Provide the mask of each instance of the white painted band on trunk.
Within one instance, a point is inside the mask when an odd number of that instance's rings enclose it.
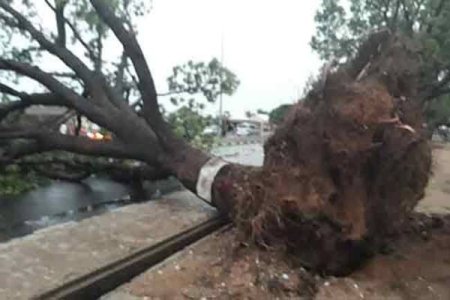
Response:
[[[199,197],[203,199],[208,203],[212,204],[212,185],[216,176],[221,169],[221,168],[230,163],[225,161],[218,157],[213,157],[207,161],[202,167],[199,173],[199,176],[197,180],[196,190]]]

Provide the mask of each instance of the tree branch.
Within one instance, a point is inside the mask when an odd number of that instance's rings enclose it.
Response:
[[[7,12],[14,17],[17,21],[16,26],[21,29],[26,31],[45,49],[51,53],[59,58],[68,66],[84,81],[86,85],[91,86],[96,85],[93,82],[93,74],[89,68],[76,56],[70,51],[66,48],[60,46],[48,40],[41,31],[36,28],[21,14],[10,6],[7,2],[1,1],[0,4],[0,8]]]
[[[96,73],[101,73],[103,68],[103,50],[102,31],[101,26],[102,25],[98,24],[96,26],[96,31],[97,37],[95,38],[96,44],[95,42],[97,53],[97,58],[94,62],[94,68]]]
[[[80,80],[78,76],[74,73],[70,72],[49,72],[48,74],[55,77],[68,78],[75,80]]]
[[[6,117],[10,113],[14,111],[21,110],[33,105],[58,106],[64,106],[72,109],[72,104],[63,102],[60,98],[54,94],[49,93],[33,94],[27,94],[16,91],[15,90],[16,96],[20,98],[20,100],[6,103],[0,105],[0,121]],[[0,90],[2,90],[2,85],[0,82]]]
[[[84,40],[81,35],[78,31],[74,24],[63,15],[64,20],[65,24],[67,24],[71,30],[76,40],[78,40],[88,53],[88,54],[90,58],[93,62],[97,59],[95,54],[89,46]],[[55,15],[57,13],[57,9],[48,1],[50,0],[45,0],[45,1],[50,8],[55,12]]]
[[[69,158],[63,158],[57,156],[48,158],[37,157],[27,158],[17,160],[13,160],[9,163],[34,168],[45,176],[53,179],[57,179],[73,181],[80,181],[94,174],[103,174],[114,180],[126,183],[130,183],[136,181],[151,180],[149,181],[165,179],[171,175],[162,170],[140,163],[138,165],[123,161],[110,161],[108,162],[97,159],[87,159],[83,157],[77,156]],[[65,170],[55,170],[54,166],[60,166]],[[47,168],[38,168],[43,166]]]
[[[3,93],[11,95],[17,97],[21,98],[23,95],[24,94],[4,84],[0,83],[0,92]]]
[[[121,59],[117,67],[115,82],[115,88],[117,92],[121,95],[123,95],[124,91],[124,81],[125,71],[127,64],[127,57],[125,52],[124,50],[121,56]]]
[[[48,88],[52,92],[60,97],[61,105],[68,106],[72,106],[84,115],[93,120],[99,125],[109,129],[112,126],[106,121],[105,114],[102,110],[64,85],[49,74],[34,66],[0,58],[0,70],[11,70],[23,75],[31,78],[39,82]]]
[[[153,160],[157,159],[157,153],[160,149],[157,144],[157,139],[155,134],[149,126],[145,126],[144,121],[139,118],[135,118],[135,113],[127,106],[125,102],[120,103],[126,110],[121,110],[113,109],[108,106],[98,107],[91,102],[77,94],[47,73],[36,67],[31,66],[27,64],[6,60],[0,58],[0,70],[3,69],[11,70],[34,79],[41,83],[67,103],[72,106],[80,113],[96,123],[98,125],[113,132],[124,141],[132,139],[137,140],[145,139],[141,146],[137,145],[137,149],[150,144],[154,147],[144,152],[144,149],[140,149],[149,160]],[[117,96],[112,93],[107,95],[112,99]],[[123,122],[129,124],[129,126],[123,126]],[[110,93],[110,88],[105,90]],[[102,80],[101,84],[106,84]]]
[[[140,46],[136,39],[135,35],[124,27],[121,19],[115,15],[108,3],[104,0],[90,0],[101,19],[110,27],[123,46],[127,56],[131,59],[137,75],[139,79],[138,87],[143,98],[144,104],[144,112],[149,123],[153,125],[160,126],[160,123],[164,122],[160,113],[157,100],[157,95],[155,85],[151,73],[144,55]]]
[[[22,151],[8,151],[6,157],[9,159],[13,159],[20,158],[21,156],[50,151],[55,150],[59,150],[93,156],[103,156],[119,158],[127,158],[132,159],[139,156],[133,150],[133,149],[118,141],[100,141],[92,140],[86,137],[65,135],[52,131],[37,129],[9,128],[3,128],[0,133],[0,139],[24,139],[33,141],[36,143],[29,143],[24,147],[30,149],[19,149]]]
[[[59,58],[80,77],[87,87],[92,98],[105,106],[109,104],[109,100],[118,106],[122,108],[120,98],[113,93],[101,74],[92,72],[83,62],[68,49],[51,42],[22,15],[17,11],[12,8],[9,4],[0,2],[0,7],[12,15],[17,21],[16,27],[20,28],[26,31],[46,50]]]
[[[65,6],[68,3],[65,1],[58,1],[56,6],[55,15],[56,19],[58,36],[57,39],[57,44],[61,47],[66,47],[66,33],[64,12]]]

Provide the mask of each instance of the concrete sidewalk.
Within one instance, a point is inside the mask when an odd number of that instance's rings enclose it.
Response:
[[[19,238],[4,244],[0,244],[0,299],[28,299],[41,293],[56,287],[68,281],[99,268],[128,255],[142,248],[150,246],[208,219],[216,213],[215,209],[205,204],[191,193],[183,191],[167,195],[164,199],[142,204],[130,205],[77,223],[71,222],[43,229],[23,238]]]

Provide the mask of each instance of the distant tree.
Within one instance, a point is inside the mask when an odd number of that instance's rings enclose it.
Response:
[[[268,111],[262,109],[258,109],[257,112],[257,114],[266,115],[270,114],[269,113]]]
[[[183,105],[174,112],[168,114],[167,119],[174,132],[178,137],[182,138],[198,148],[209,149],[212,145],[213,141],[213,137],[203,134],[204,129],[212,123],[212,116],[205,116],[202,112],[202,108],[193,101],[189,101],[189,105]]]
[[[340,62],[346,61],[354,56],[358,48],[370,32],[386,29],[411,37],[420,45],[423,64],[421,88],[421,101],[433,100],[433,104],[425,106],[429,108],[436,107],[437,102],[448,102],[450,98],[445,96],[450,93],[450,44],[449,40],[450,24],[450,0],[352,0],[348,1],[336,0],[323,0],[321,5],[315,16],[316,26],[316,33],[311,40],[311,47],[317,51],[321,58],[328,61],[335,60]],[[436,119],[429,119],[430,124],[436,123]],[[427,113],[429,118],[436,115],[433,113]]]
[[[172,96],[171,100],[177,103],[184,100],[183,98],[179,99],[175,95],[192,94],[200,94],[209,102],[215,102],[220,94],[231,95],[236,91],[240,83],[240,82],[235,74],[227,68],[222,65],[215,57],[209,63],[188,61],[187,63],[173,67],[172,74],[168,79],[169,92],[166,94],[160,94],[160,96],[168,95]]]
[[[168,92],[159,96],[169,96],[171,103],[179,107],[176,111],[167,115],[167,119],[176,134],[180,137],[190,142],[195,146],[203,149],[207,149],[211,147],[214,139],[209,135],[203,135],[203,130],[213,122],[213,117],[204,113],[205,106],[209,103],[214,103],[221,93],[232,96],[239,86],[240,82],[235,74],[227,68],[222,65],[215,57],[209,63],[188,61],[187,63],[174,67],[171,75],[168,79]]]
[[[277,125],[283,122],[285,116],[289,110],[292,106],[292,104],[283,104],[274,109],[269,113],[269,121],[272,123]]]

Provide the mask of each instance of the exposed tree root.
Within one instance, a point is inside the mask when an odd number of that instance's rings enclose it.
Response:
[[[328,75],[324,86],[311,92],[307,98],[294,107],[284,122],[266,144],[264,166],[260,169],[245,169],[241,167],[231,166],[224,170],[216,183],[216,198],[231,197],[234,201],[229,208],[232,212],[232,217],[240,230],[247,238],[266,247],[279,247],[285,249],[304,265],[322,272],[346,274],[365,260],[384,237],[398,229],[408,215],[423,196],[430,172],[431,162],[431,150],[422,128],[421,114],[416,105],[418,67],[412,60],[414,52],[409,42],[382,32],[382,37],[374,35],[362,49],[357,58],[347,65]],[[359,66],[365,69],[363,77]],[[227,178],[235,178],[231,183]]]

